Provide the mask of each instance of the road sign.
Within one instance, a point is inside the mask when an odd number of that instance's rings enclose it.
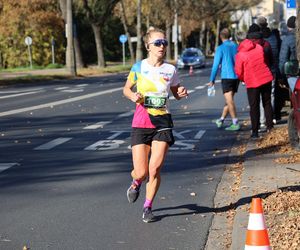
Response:
[[[31,50],[32,38],[29,36],[28,35],[25,39],[25,43],[28,47],[28,51],[30,64],[30,68],[32,68],[32,55]]]
[[[29,36],[28,35],[25,39],[25,44],[29,46],[32,44],[32,38]]]
[[[137,42],[138,40],[138,38],[136,37],[131,37],[130,40],[132,42]]]
[[[128,39],[126,35],[122,34],[121,36],[120,34],[119,41],[124,44],[125,43],[126,43]]]
[[[296,8],[296,0],[287,0],[286,2],[287,8]]]

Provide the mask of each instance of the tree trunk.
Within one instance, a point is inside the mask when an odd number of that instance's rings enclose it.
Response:
[[[147,31],[150,27],[150,17],[151,16],[147,15],[146,19],[146,23]]]
[[[210,47],[209,43],[210,41],[210,31],[211,30],[207,29],[206,34],[206,42],[205,51],[205,55],[208,56],[209,55]]]
[[[199,41],[200,47],[202,50],[205,46],[204,40],[205,36],[206,23],[204,19],[202,22],[200,33],[199,36]]]
[[[131,40],[131,36],[128,30],[127,18],[126,15],[125,11],[124,2],[123,0],[120,1],[121,7],[121,19],[124,29],[125,33],[128,38],[128,43],[130,54],[131,59],[131,63],[133,63],[135,62],[135,58],[133,46]]]
[[[75,51],[76,67],[79,68],[83,68],[84,66],[82,55],[81,49],[80,46],[80,42],[78,38],[77,27],[75,23],[74,27],[75,31],[74,29],[74,47]]]
[[[214,51],[216,51],[216,50],[219,45],[219,39],[220,25],[220,19],[217,19],[217,26],[216,31],[215,46]]]
[[[73,33],[74,35],[73,28],[73,21],[72,4],[72,0],[67,0],[67,22],[68,26],[67,33],[67,67],[69,72],[71,76],[75,76],[77,75],[76,68],[75,53],[74,48],[74,44]]]
[[[76,65],[79,68],[81,68],[85,66],[83,61],[82,54],[80,46],[80,43],[78,37],[74,37],[74,47],[75,51]]]
[[[106,66],[104,58],[103,45],[102,43],[101,30],[100,26],[96,24],[91,24],[93,31],[95,39],[97,53],[98,63],[98,67],[104,67]]]
[[[297,0],[297,4],[296,7],[297,5],[296,11],[297,9],[297,14],[296,23],[297,21],[296,28],[296,34],[297,48],[296,46],[297,50],[297,58],[299,63],[300,61],[300,0]]]
[[[171,32],[172,24],[168,21],[170,20],[166,20],[166,38],[169,42],[169,46],[167,46],[166,57],[166,58],[169,62],[171,59]]]
[[[174,0],[174,21],[175,31],[174,38],[175,36],[174,45],[174,60],[177,61],[178,57],[178,9],[177,0]]]
[[[79,43],[78,37],[75,30],[74,43],[75,52],[76,62],[76,66],[80,68],[81,67],[83,67],[84,63],[83,64],[82,54],[80,46],[80,41]],[[66,24],[67,15],[66,8],[66,0],[59,0],[60,7],[62,14],[63,19],[65,22]],[[67,59],[67,50],[66,52],[66,61]]]
[[[138,61],[142,60],[143,55],[142,50],[142,45],[141,28],[141,10],[142,0],[137,0],[137,41],[136,56],[136,60]]]

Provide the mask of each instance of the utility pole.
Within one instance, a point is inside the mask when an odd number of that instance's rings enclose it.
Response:
[[[67,0],[67,64],[67,68],[71,76],[76,76],[77,74],[76,70],[75,53],[74,46],[73,27],[73,23],[72,4],[72,0]]]
[[[174,60],[177,61],[178,57],[178,11],[177,0],[174,0],[175,13],[174,14],[174,28],[173,30],[175,34],[174,35]]]
[[[300,62],[300,0],[297,0],[296,5],[296,39],[297,45],[296,49],[297,53],[298,62]]]
[[[137,39],[136,56],[136,61],[138,61],[142,60],[142,49],[141,32],[141,10],[142,0],[138,0],[137,3]]]

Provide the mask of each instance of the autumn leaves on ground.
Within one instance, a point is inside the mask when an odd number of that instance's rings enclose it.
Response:
[[[299,249],[300,243],[300,191],[297,187],[284,190],[279,190],[263,200],[264,210],[266,222],[269,232],[269,237],[273,250],[282,250],[284,249],[295,250]],[[276,159],[275,163],[283,164],[296,163],[300,163],[300,152],[292,149],[289,145],[287,127],[286,126],[279,128],[277,128],[256,144],[259,149],[259,153],[264,152],[269,152],[268,149],[272,148],[272,152],[283,156]],[[300,176],[300,172],[295,171],[295,174]]]
[[[270,242],[273,250],[285,250],[283,249],[295,250],[299,249],[300,243],[300,189],[296,187],[283,190],[279,190],[273,193],[263,200],[263,206],[266,223],[269,233]],[[284,164],[288,169],[288,164],[293,163],[300,163],[300,152],[292,149],[289,143],[287,125],[275,128],[269,133],[264,135],[264,137],[258,140],[256,144],[257,149],[256,154],[260,155],[272,153],[280,156],[274,160],[274,164]],[[234,178],[234,182],[231,187],[230,191],[232,199],[236,199],[240,188],[241,178],[242,173],[244,169],[244,157],[246,150],[246,145],[244,144],[235,149],[238,151],[240,160],[226,169]],[[225,213],[229,224],[233,225],[233,220],[236,213],[234,206],[233,208]],[[224,245],[229,249],[231,244],[230,239],[230,235],[228,234]],[[300,176],[300,172],[295,171],[295,174]]]

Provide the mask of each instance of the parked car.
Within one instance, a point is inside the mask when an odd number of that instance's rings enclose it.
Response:
[[[206,67],[205,66],[205,57],[203,53],[200,49],[196,48],[185,48],[182,53],[179,57],[176,64],[178,69],[180,69],[187,68],[191,66],[194,68]]]
[[[288,120],[288,131],[289,139],[291,146],[299,150],[300,150],[300,79],[299,72],[298,61],[290,61],[285,64],[285,71],[290,89],[290,93],[291,93],[290,97],[292,105],[292,108],[289,115]]]

